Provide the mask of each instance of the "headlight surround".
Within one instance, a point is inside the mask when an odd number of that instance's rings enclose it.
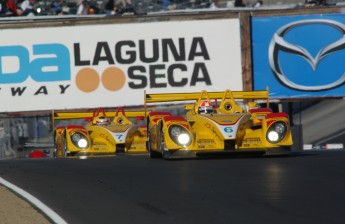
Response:
[[[191,144],[191,137],[186,129],[183,127],[182,126],[173,124],[173,125],[170,126],[168,132],[171,139],[177,144],[183,146],[187,146]]]
[[[169,133],[170,135],[178,138],[178,137],[181,133],[181,127],[176,125],[174,125],[169,128]]]
[[[71,140],[74,145],[79,148],[83,149],[88,148],[89,144],[87,137],[82,133],[80,132],[76,132],[71,135]]]
[[[269,142],[274,144],[279,142],[286,136],[287,132],[287,125],[285,122],[281,121],[277,121],[273,123],[272,123],[268,129],[266,137]]]

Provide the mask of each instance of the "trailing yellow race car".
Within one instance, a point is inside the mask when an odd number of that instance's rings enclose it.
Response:
[[[234,91],[226,90],[223,92],[211,92],[203,91],[199,93],[148,94],[145,91],[145,107],[151,103],[163,103],[177,101],[191,101],[195,103],[184,105],[187,112],[185,116],[175,116],[168,112],[153,111],[148,113],[147,122],[147,127],[148,139],[147,148],[151,157],[163,157],[164,159],[193,157],[205,155],[234,154],[246,155],[250,154],[259,155],[285,155],[290,153],[292,141],[289,118],[286,113],[279,112],[274,113],[269,107],[269,95],[268,90],[260,91]],[[257,100],[266,101],[264,108],[258,108]],[[238,102],[242,100],[242,105]]]
[[[85,121],[89,122],[86,126],[78,125],[57,126],[54,131],[55,157],[83,156],[98,155],[114,155],[115,153],[134,152],[146,152],[146,143],[147,139],[146,126],[134,124],[129,118],[137,117],[137,121],[144,120],[145,111],[129,111],[125,112],[123,108],[118,108],[116,112],[106,112],[102,107],[92,112],[67,112],[53,113],[53,120],[72,119],[85,118]]]

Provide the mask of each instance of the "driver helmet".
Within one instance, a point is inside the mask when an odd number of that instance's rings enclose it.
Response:
[[[210,102],[206,101],[202,101],[198,108],[198,113],[201,114],[210,114],[214,112],[214,110],[213,106]]]
[[[97,118],[96,123],[98,125],[106,125],[110,123],[110,122],[109,118],[108,118],[104,116],[101,116]]]

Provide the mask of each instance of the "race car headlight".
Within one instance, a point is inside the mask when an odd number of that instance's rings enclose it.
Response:
[[[279,136],[277,132],[275,131],[269,131],[267,136],[269,141],[272,142],[277,142],[279,138]]]
[[[179,135],[178,138],[178,142],[182,145],[187,145],[190,141],[190,137],[187,133],[183,133]]]
[[[79,148],[80,148],[84,149],[88,147],[89,144],[88,143],[87,137],[83,134],[79,132],[76,132],[71,135],[71,137],[72,143]]]
[[[271,143],[277,143],[281,141],[286,135],[287,131],[287,126],[285,122],[281,121],[278,121],[274,123],[268,128],[267,135],[267,140]]]
[[[191,143],[191,139],[190,135],[189,135],[187,130],[183,127],[179,125],[171,125],[169,128],[169,135],[172,140],[177,144],[182,146],[186,146],[190,144]]]
[[[78,146],[81,148],[86,148],[88,144],[86,139],[80,139],[78,142]]]

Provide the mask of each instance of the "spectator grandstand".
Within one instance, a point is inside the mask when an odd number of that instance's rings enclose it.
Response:
[[[112,15],[130,12],[135,13],[148,13],[175,10],[198,9],[204,9],[208,8],[213,10],[219,8],[235,8],[234,0],[114,0],[113,14],[106,9],[107,0],[0,0],[0,16],[4,17],[11,16],[64,15],[89,14],[108,14]],[[345,4],[345,0],[284,0],[263,0],[259,7],[256,6],[257,0],[245,0],[244,3],[246,8],[254,8],[281,7],[285,6],[296,7],[307,6],[328,5]],[[85,10],[81,13],[82,8]]]

